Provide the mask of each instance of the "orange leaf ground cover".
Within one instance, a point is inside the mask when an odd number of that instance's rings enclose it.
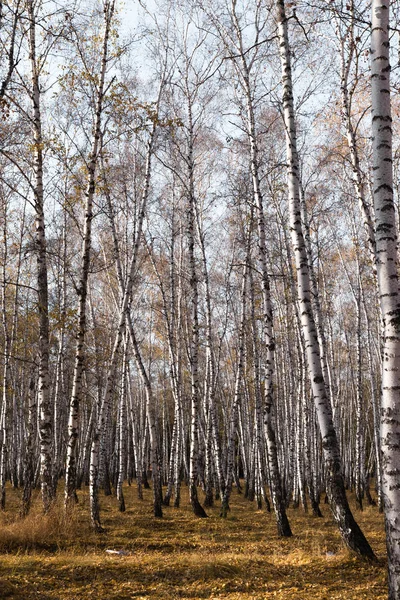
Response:
[[[350,554],[343,546],[327,506],[321,506],[325,517],[317,519],[299,509],[288,509],[294,537],[287,539],[278,538],[273,515],[260,510],[241,495],[233,493],[230,513],[227,519],[220,519],[218,503],[208,511],[209,519],[197,519],[193,516],[184,489],[181,509],[165,508],[163,520],[152,517],[151,490],[146,490],[143,502],[137,499],[135,486],[125,488],[127,511],[121,515],[114,497],[102,497],[102,515],[106,533],[98,536],[90,531],[88,513],[88,496],[86,491],[79,492],[79,504],[66,519],[63,513],[61,499],[48,516],[42,516],[38,498],[30,515],[22,521],[18,516],[19,492],[8,489],[7,510],[0,515],[0,598],[20,600],[69,600],[188,599],[262,600],[267,599],[298,600],[360,600],[367,599],[382,600],[387,597],[385,548],[383,519],[374,506],[355,514],[378,557],[378,563],[372,565]],[[116,550],[122,553],[109,553],[105,550]]]

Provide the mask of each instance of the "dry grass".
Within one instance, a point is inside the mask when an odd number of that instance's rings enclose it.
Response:
[[[377,565],[371,565],[350,554],[344,549],[326,506],[323,519],[316,519],[299,511],[289,510],[289,516],[294,534],[292,539],[278,539],[273,516],[261,511],[237,494],[233,495],[232,510],[226,520],[219,519],[219,507],[209,510],[209,519],[194,519],[184,494],[181,509],[166,508],[163,519],[154,519],[151,512],[151,491],[145,491],[145,499],[141,502],[136,499],[136,491],[134,487],[126,489],[127,512],[123,515],[118,512],[116,498],[102,498],[103,521],[108,533],[99,536],[92,533],[88,525],[88,500],[86,492],[80,493],[80,505],[66,520],[60,505],[44,518],[40,511],[40,502],[36,503],[31,515],[23,520],[18,518],[18,497],[15,491],[9,491],[7,512],[0,516],[0,599],[81,600],[174,599],[181,598],[192,599],[262,600],[267,599],[308,600],[365,599],[384,600],[387,596],[383,520],[374,507],[356,515],[380,560]],[[119,556],[107,554],[106,549],[124,550],[127,554]]]

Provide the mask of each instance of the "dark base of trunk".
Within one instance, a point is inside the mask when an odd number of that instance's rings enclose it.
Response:
[[[252,502],[253,502],[255,497],[255,493],[253,488],[249,488],[248,491],[247,495],[247,499]]]
[[[197,491],[195,485],[190,491],[190,504],[192,505],[193,513],[195,516],[200,518],[201,519],[206,519],[208,515],[204,509],[201,505],[197,496]]]
[[[92,523],[93,529],[96,534],[102,534],[106,533],[106,531],[101,525],[99,522],[95,522],[97,523]]]
[[[139,500],[143,500],[143,488],[141,479],[137,481],[137,486],[138,498]]]
[[[30,511],[31,505],[32,489],[32,485],[31,481],[27,481],[25,484],[23,492],[21,509],[20,512],[21,517],[26,517]]]
[[[282,537],[291,537],[292,533],[289,522],[287,517],[286,512],[283,512],[279,515],[277,515],[277,531],[279,536]]]
[[[155,469],[152,474],[153,491],[154,503],[154,516],[160,518],[163,516],[162,508],[163,500],[163,495],[161,475],[159,471]]]
[[[312,505],[312,514],[314,517],[321,518],[323,517],[323,515],[320,509],[319,504],[315,503],[313,504]]]
[[[92,495],[90,499],[91,508],[91,522],[94,532],[100,534],[105,532],[105,529],[101,526],[100,517],[100,508],[98,500],[98,491],[96,488],[92,491]]]
[[[305,494],[302,498],[302,507],[304,512],[307,513],[308,513],[308,505],[307,500]]]
[[[366,496],[367,502],[369,506],[377,506],[377,502],[375,501],[371,495],[369,490],[366,490]]]
[[[344,529],[340,528],[340,532],[347,546],[353,551],[363,557],[375,562],[377,560],[375,555],[370,545],[366,539],[360,528],[354,519],[352,518],[349,525]]]
[[[174,492],[175,499],[174,502],[174,508],[179,508],[180,506],[180,482],[179,482],[175,485]]]
[[[248,497],[249,489],[249,484],[247,480],[245,481],[244,496],[247,500]]]
[[[208,516],[204,509],[198,501],[195,501],[197,502],[192,503],[193,512],[196,517],[203,518],[207,518]]]
[[[121,494],[118,500],[119,500],[119,511],[121,512],[125,512],[126,509],[125,502],[123,494]]]
[[[220,515],[221,518],[227,518],[227,515],[230,510],[229,504],[227,501],[223,501],[221,506]]]
[[[371,561],[376,561],[376,557],[372,549],[356,521],[349,507],[341,475],[339,474],[331,478],[328,490],[330,505],[333,515],[338,527],[343,540],[349,549]]]
[[[242,494],[243,491],[241,486],[240,483],[236,482],[235,486],[236,485],[237,492],[238,494]]]
[[[365,495],[367,502],[369,506],[375,506],[378,504],[377,503],[372,497],[370,491],[370,475],[367,475],[365,485]]]
[[[65,497],[64,502],[65,510],[67,511],[71,508],[79,503],[79,500],[77,494],[75,490],[73,490],[71,494]]]
[[[207,490],[205,495],[204,506],[209,507],[215,506],[214,505],[214,500],[212,488],[211,490]]]

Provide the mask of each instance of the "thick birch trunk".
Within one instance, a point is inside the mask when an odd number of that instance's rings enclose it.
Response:
[[[361,530],[355,521],[347,501],[342,474],[339,447],[333,423],[332,411],[323,375],[318,340],[311,303],[309,270],[301,220],[299,163],[297,149],[290,53],[284,0],[278,0],[277,5],[278,34],[282,73],[284,121],[285,122],[288,171],[289,203],[290,222],[297,274],[298,298],[302,327],[306,348],[308,367],[321,435],[324,455],[327,494],[333,514],[343,539],[352,550],[371,559],[375,558],[372,550]]]
[[[389,35],[389,0],[372,0],[371,66],[373,164],[373,195],[374,199],[377,266],[381,313],[384,331],[382,378],[381,424],[382,474],[382,485],[385,514],[389,577],[389,600],[396,600],[400,599],[400,485],[399,481],[400,467],[400,321],[398,267],[398,235],[395,219],[395,209],[393,199],[392,142],[392,125],[390,92]]]

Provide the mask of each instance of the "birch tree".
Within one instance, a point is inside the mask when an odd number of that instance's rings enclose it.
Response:
[[[372,1],[371,60],[372,143],[373,196],[374,202],[377,263],[380,306],[384,332],[382,374],[381,424],[382,486],[386,526],[389,578],[389,600],[396,600],[400,598],[400,487],[398,479],[400,464],[400,323],[398,265],[398,233],[395,220],[395,211],[393,199],[392,140],[392,128],[390,82],[390,64],[389,60],[390,42],[389,22],[390,14],[389,1]]]
[[[286,12],[284,0],[278,0],[277,5],[277,19],[282,76],[283,93],[282,97],[283,113],[286,135],[287,166],[290,224],[297,274],[297,291],[302,327],[306,348],[309,375],[322,438],[326,475],[326,489],[333,515],[343,539],[352,550],[371,559],[375,557],[368,542],[354,519],[347,500],[342,473],[339,447],[333,423],[331,405],[326,392],[326,385],[323,374],[318,341],[310,295],[310,277],[301,219],[300,194],[300,170],[297,147],[290,50]]]
[[[54,491],[52,483],[52,415],[50,398],[49,361],[49,330],[47,258],[44,207],[43,162],[43,148],[41,104],[40,73],[43,65],[36,55],[36,22],[35,5],[33,0],[27,0],[27,11],[29,22],[29,55],[31,71],[31,89],[30,96],[32,104],[32,119],[34,146],[34,176],[35,230],[35,239],[37,258],[37,280],[39,324],[39,360],[38,383],[38,406],[39,418],[41,487],[44,510],[48,511],[54,496]]]
[[[106,88],[106,77],[109,54],[109,40],[115,6],[114,0],[110,2],[107,0],[104,4],[103,10],[104,16],[104,30],[101,53],[101,60],[98,84],[95,91],[95,120],[93,126],[93,137],[91,150],[88,162],[87,188],[85,194],[85,210],[81,260],[81,269],[78,289],[78,328],[76,336],[76,346],[74,372],[71,397],[69,411],[67,457],[65,484],[65,502],[67,506],[71,500],[75,499],[76,491],[76,445],[78,436],[79,414],[79,409],[81,397],[83,368],[84,362],[84,345],[86,330],[86,306],[91,253],[92,233],[93,203],[96,187],[96,170],[100,148],[102,125],[102,118],[104,99]]]

